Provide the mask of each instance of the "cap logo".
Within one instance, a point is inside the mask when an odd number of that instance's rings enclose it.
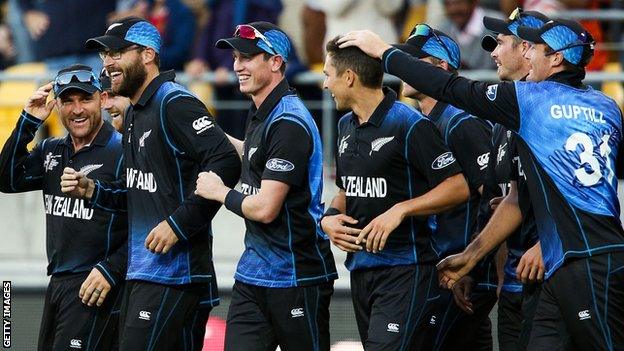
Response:
[[[112,24],[108,27],[107,32],[114,28],[118,26],[120,26],[123,24],[121,23],[114,23]]]

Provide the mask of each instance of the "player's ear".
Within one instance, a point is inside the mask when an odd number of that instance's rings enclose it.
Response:
[[[349,87],[352,87],[354,84],[356,79],[356,75],[354,71],[350,69],[346,69],[343,75],[346,82]]]
[[[551,63],[552,67],[557,67],[563,64],[564,60],[563,53],[558,51],[551,55],[550,54],[551,59]]]

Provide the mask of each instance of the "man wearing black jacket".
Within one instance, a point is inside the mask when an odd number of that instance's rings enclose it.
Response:
[[[218,173],[228,185],[233,186],[240,175],[240,160],[234,148],[210,115],[203,103],[182,86],[174,82],[175,74],[171,71],[161,73],[159,69],[160,35],[155,27],[143,19],[130,17],[112,24],[104,35],[87,41],[87,47],[99,51],[110,77],[113,93],[129,97],[132,103],[126,112],[124,123],[124,155],[125,179],[112,183],[89,179],[72,170],[67,170],[62,179],[63,190],[76,196],[89,198],[94,207],[127,208],[129,215],[129,252],[126,295],[121,314],[120,349],[125,350],[164,350],[201,349],[205,325],[211,308],[219,303],[212,259],[212,236],[211,221],[221,204],[202,199],[193,194],[197,175],[204,170]]]
[[[91,176],[110,181],[119,176],[122,154],[121,135],[101,119],[101,86],[98,78],[88,66],[74,65],[60,71],[54,82],[40,87],[28,100],[18,120],[16,128],[0,153],[0,191],[10,193],[43,190],[46,218],[48,273],[51,277],[46,295],[39,340],[39,350],[65,350],[73,348],[88,350],[109,350],[117,337],[117,322],[120,297],[126,271],[127,253],[127,220],[125,214],[112,214],[101,209],[90,209],[83,199],[68,198],[61,192],[59,181],[64,167],[71,167]],[[32,141],[37,130],[50,115],[55,106],[69,135],[63,138],[48,138],[38,143],[32,151],[27,151],[27,144]],[[46,102],[52,90],[56,98]]]
[[[531,66],[526,82],[503,82],[491,85],[448,74],[416,60],[385,43],[375,34],[369,31],[350,32],[344,37],[343,46],[356,45],[373,57],[381,57],[384,69],[427,94],[461,107],[474,114],[502,124],[518,134],[517,145],[534,211],[546,271],[528,348],[532,350],[547,350],[570,347],[586,350],[611,350],[624,348],[624,330],[619,326],[624,315],[624,233],[619,218],[616,174],[622,142],[622,113],[614,101],[582,83],[586,66],[593,54],[594,38],[576,21],[558,20],[548,22],[538,29],[521,26],[518,30],[519,37],[534,43],[528,54]],[[442,284],[450,287],[473,267],[476,261],[502,242],[513,230],[521,215],[518,207],[503,201],[484,230],[463,253],[447,258],[438,265]]]

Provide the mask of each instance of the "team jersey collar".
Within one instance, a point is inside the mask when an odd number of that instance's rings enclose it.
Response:
[[[585,77],[584,71],[583,73],[571,71],[561,71],[550,76],[545,80],[552,81],[571,86],[577,88],[586,88],[586,85],[582,81]]]
[[[285,77],[269,94],[257,110],[253,104],[251,108],[251,113],[253,117],[258,119],[263,120],[267,117],[283,96],[297,93],[292,89],[291,89]]]
[[[175,73],[172,69],[168,71],[162,72],[155,78],[151,81],[142,94],[136,105],[141,106],[145,106],[150,99],[156,92],[162,84],[168,81],[173,81],[175,78]]]
[[[432,121],[437,121],[441,116],[446,109],[448,105],[449,104],[439,101],[437,101],[433,108],[427,117]]]
[[[98,132],[96,136],[89,146],[106,146],[108,143],[112,134],[114,131],[114,127],[108,122],[104,121],[102,126]],[[69,134],[64,137],[63,143],[64,145],[73,149],[73,143],[70,135]]]
[[[388,87],[383,87],[384,98],[376,108],[367,122],[361,125],[371,124],[377,127],[380,127],[388,112],[393,105],[397,98],[397,94],[393,90]],[[352,121],[356,124],[354,125],[359,125],[358,117],[354,112],[352,115]]]

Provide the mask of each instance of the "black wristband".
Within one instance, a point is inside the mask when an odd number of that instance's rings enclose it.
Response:
[[[244,199],[247,196],[233,189],[231,189],[227,194],[225,199],[224,204],[227,209],[240,216],[245,218],[242,209],[242,204]]]
[[[330,207],[325,211],[325,212],[322,217],[337,215],[342,213],[341,211],[336,208]]]

